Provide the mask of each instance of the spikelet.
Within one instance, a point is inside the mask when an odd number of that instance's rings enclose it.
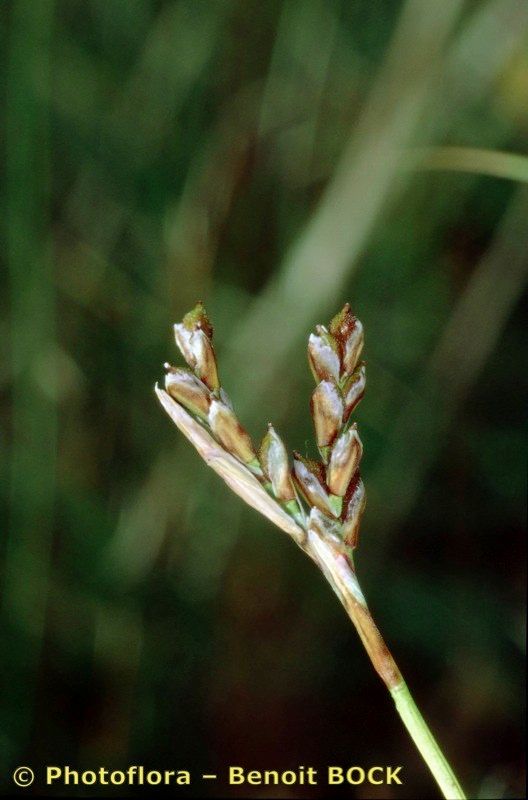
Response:
[[[207,461],[239,495],[289,533],[302,545],[311,528],[320,537],[338,538],[342,546],[353,549],[357,546],[360,521],[365,508],[365,490],[359,471],[363,448],[356,424],[350,422],[351,415],[364,395],[366,378],[364,362],[360,362],[364,339],[362,324],[352,313],[348,304],[332,319],[328,327],[319,324],[308,339],[308,359],[316,384],[311,399],[311,410],[321,461],[313,461],[295,452],[291,468],[285,445],[270,423],[257,453],[248,433],[239,420],[233,406],[220,382],[212,343],[213,329],[202,303],[198,303],[174,328],[175,340],[190,370],[166,365],[165,390],[156,389],[161,402],[178,426],[193,443]],[[309,514],[305,516],[301,500],[308,506]]]
[[[271,423],[268,426],[268,431],[262,441],[259,453],[259,460],[264,473],[270,480],[275,496],[282,501],[287,502],[295,499],[295,493],[292,481],[292,477],[286,449],[282,441],[276,432]]]

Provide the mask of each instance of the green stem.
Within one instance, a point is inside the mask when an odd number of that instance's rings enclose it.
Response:
[[[412,697],[406,684],[403,680],[399,685],[390,690],[398,712],[411,737],[442,791],[446,800],[465,800],[465,795],[454,773]]]

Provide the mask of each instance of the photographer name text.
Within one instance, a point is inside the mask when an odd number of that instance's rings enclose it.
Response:
[[[402,766],[329,766],[322,769],[311,767],[300,766],[295,769],[277,770],[273,769],[267,770],[248,769],[241,766],[230,766],[216,773],[201,773],[197,776],[188,770],[162,770],[150,769],[141,765],[133,765],[123,770],[101,767],[89,770],[80,770],[67,766],[48,766],[43,769],[41,775],[47,785],[64,786],[188,786],[197,781],[217,781],[233,786],[281,786],[326,785],[330,786],[371,784],[376,785],[403,785]],[[37,776],[30,767],[19,767],[13,774],[14,781],[20,786],[29,786]]]

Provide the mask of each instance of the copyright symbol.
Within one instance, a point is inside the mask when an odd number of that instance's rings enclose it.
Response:
[[[28,767],[21,766],[15,769],[13,773],[13,779],[16,785],[20,787],[27,787],[31,785],[34,781],[35,775],[32,769]]]

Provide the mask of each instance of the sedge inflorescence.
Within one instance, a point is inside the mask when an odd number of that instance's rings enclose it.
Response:
[[[187,369],[166,364],[165,391],[156,386],[156,394],[168,414],[208,464],[236,494],[289,535],[318,566],[342,604],[355,627],[376,671],[393,696],[400,716],[446,797],[452,800],[465,798],[463,790],[412,698],[400,672],[371,615],[356,575],[352,551],[357,547],[360,522],[365,508],[365,490],[359,470],[363,447],[352,416],[365,391],[365,364],[360,360],[364,342],[363,328],[347,303],[326,327],[319,324],[308,340],[308,360],[317,385],[310,400],[319,459],[306,458],[295,452],[291,463],[284,443],[271,423],[258,449],[240,422],[221,383],[212,341],[213,330],[202,303],[198,304],[174,329],[176,342],[187,363]]]
[[[307,458],[296,452],[291,463],[283,441],[271,423],[259,447],[255,447],[248,433],[239,420],[221,383],[213,343],[213,328],[201,302],[174,326],[175,341],[188,366],[184,368],[165,364],[165,392],[201,426],[204,435],[209,434],[219,450],[239,463],[237,475],[230,468],[229,479],[218,469],[230,486],[252,505],[272,517],[264,508],[256,483],[291,519],[293,525],[302,529],[313,528],[321,535],[330,535],[352,550],[357,546],[360,522],[365,506],[365,488],[360,476],[359,466],[363,450],[356,423],[352,422],[352,415],[365,392],[365,364],[360,360],[364,341],[363,326],[352,313],[348,304],[332,319],[328,327],[319,324],[308,340],[308,361],[317,384],[310,400],[319,460]],[[203,439],[197,426],[178,425],[204,455],[203,448],[194,439]],[[216,455],[215,462],[221,464],[222,456]],[[212,458],[205,459],[212,464]]]

